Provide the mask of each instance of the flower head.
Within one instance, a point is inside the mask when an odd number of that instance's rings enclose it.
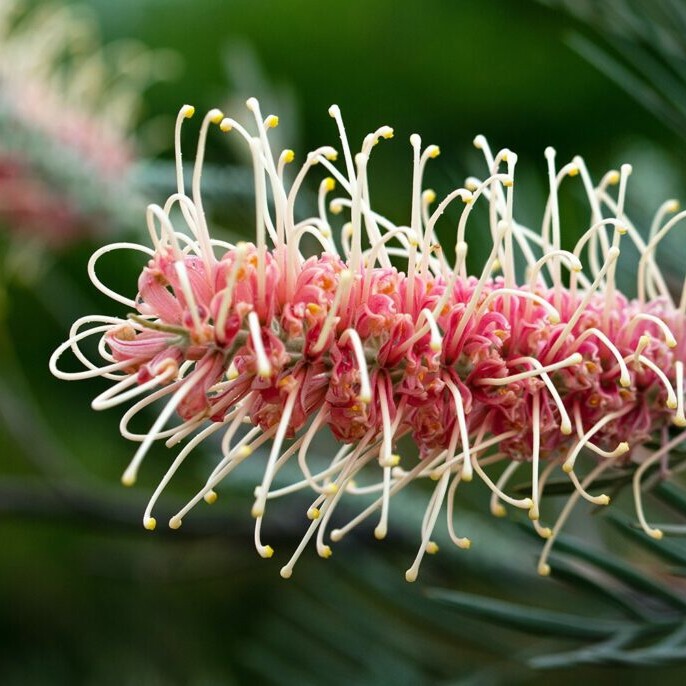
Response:
[[[203,487],[169,523],[174,529],[199,500],[215,501],[217,484],[264,443],[270,446],[263,477],[254,494],[255,542],[259,554],[269,558],[274,550],[262,542],[261,528],[269,500],[300,490],[310,490],[309,529],[280,574],[288,578],[301,552],[314,536],[319,556],[329,557],[331,546],[364,520],[374,516],[376,538],[387,535],[391,496],[420,478],[436,482],[424,515],[419,552],[405,576],[414,581],[424,554],[438,550],[431,533],[446,502],[449,537],[463,549],[470,541],[454,533],[454,503],[458,485],[478,477],[492,490],[492,514],[504,515],[503,502],[526,511],[538,533],[546,540],[538,571],[547,574],[550,546],[579,498],[604,506],[610,498],[587,491],[603,471],[629,462],[637,447],[658,436],[663,446],[640,464],[634,480],[637,514],[643,530],[657,539],[662,534],[644,520],[640,489],[643,473],[686,436],[669,437],[670,425],[684,427],[685,296],[675,303],[655,262],[655,250],[662,238],[685,216],[672,200],[661,207],[645,240],[623,212],[630,166],[609,173],[596,185],[579,156],[558,169],[552,148],[546,150],[550,192],[540,232],[524,227],[512,216],[517,155],[505,148],[494,155],[482,136],[474,140],[486,160],[487,174],[450,193],[433,210],[434,192],[423,188],[423,169],[439,149],[411,136],[413,156],[412,209],[409,224],[398,226],[371,208],[366,172],[373,146],[394,133],[386,125],[365,137],[360,152],[353,156],[337,106],[330,109],[342,143],[343,171],[335,163],[335,149],[324,146],[309,153],[289,185],[284,180],[284,167],[295,159],[292,151],[272,152],[268,131],[279,122],[273,114],[263,118],[256,100],[250,99],[255,135],[214,109],[202,121],[190,195],[184,186],[180,150],[181,127],[194,108],[182,107],[176,125],[178,191],[162,207],[150,205],[147,216],[151,247],[122,243],[100,248],[88,264],[93,284],[132,311],[128,318],[89,316],[80,319],[51,359],[52,372],[63,378],[106,377],[115,383],[92,403],[99,410],[141,397],[123,417],[122,434],[141,443],[122,479],[132,485],[147,450],[158,439],[172,445],[187,440],[154,493],[143,517],[146,528],[156,527],[152,507],[188,453],[211,434],[220,432],[222,456]],[[212,124],[241,137],[251,152],[255,170],[256,230],[254,243],[228,244],[210,237],[202,204],[200,181],[206,137]],[[561,248],[558,190],[564,179],[576,176],[581,180],[591,211],[589,227],[571,252]],[[95,265],[101,254],[129,248],[147,255],[134,300],[112,291],[96,276]],[[488,205],[491,249],[479,275],[466,273],[467,227],[477,202]],[[540,524],[540,506],[550,474],[557,468],[569,477],[574,490],[552,528]],[[638,247],[637,298],[630,300],[617,290],[615,275],[622,240]],[[329,174],[320,182],[317,215],[299,221],[293,209],[301,186],[316,166]],[[326,426],[341,446],[329,464],[316,470],[307,462],[311,441]],[[434,229],[439,218],[455,202],[460,208],[454,246],[441,248]],[[167,402],[146,435],[133,434],[128,427],[132,416],[162,397]],[[529,497],[513,497],[505,491],[513,473],[526,464],[533,480]],[[365,502],[357,517],[331,530],[334,514],[341,499]],[[287,461],[297,461],[302,477],[286,486],[274,484]],[[69,349],[87,368],[81,372],[61,372],[56,362]],[[97,336],[104,364],[91,362],[79,346],[89,336]],[[403,436],[412,437],[417,454],[400,456],[395,450]],[[301,246],[306,233],[321,245],[321,253],[307,257]],[[595,467],[577,475],[580,452],[595,454]],[[349,214],[337,241],[329,214]],[[171,212],[177,205],[187,226],[182,231],[172,224]],[[495,463],[506,465],[496,482],[488,475]],[[343,193],[327,203],[327,197],[338,186]],[[514,265],[525,262],[524,275]]]

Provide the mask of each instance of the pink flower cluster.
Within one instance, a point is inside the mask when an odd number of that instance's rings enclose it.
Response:
[[[281,573],[287,578],[306,543],[316,534],[316,548],[323,558],[332,553],[323,536],[343,494],[372,500],[351,522],[329,532],[334,542],[374,512],[381,512],[375,535],[386,536],[390,497],[415,479],[429,477],[437,482],[423,521],[421,549],[405,577],[414,581],[424,554],[438,550],[431,536],[444,501],[448,503],[448,531],[455,545],[468,548],[469,540],[454,534],[453,505],[457,486],[477,474],[492,490],[491,512],[504,515],[503,501],[526,510],[540,535],[547,539],[538,570],[548,574],[547,557],[554,539],[578,498],[607,505],[607,495],[591,495],[587,489],[605,469],[631,462],[634,449],[658,435],[664,446],[637,468],[634,485],[639,522],[651,536],[662,536],[644,520],[641,496],[641,475],[686,436],[669,437],[669,425],[685,426],[682,367],[686,356],[686,298],[675,304],[653,257],[658,243],[682,217],[673,201],[663,204],[646,241],[623,213],[629,165],[593,184],[581,157],[556,170],[554,150],[546,151],[551,192],[540,234],[520,226],[511,214],[516,155],[507,149],[494,156],[481,136],[475,142],[484,152],[490,175],[483,181],[473,179],[446,197],[432,214],[433,191],[421,190],[424,166],[439,150],[411,137],[414,154],[413,215],[409,226],[397,226],[374,211],[369,204],[366,167],[373,144],[393,134],[386,126],[365,138],[361,152],[353,158],[337,107],[329,111],[339,127],[348,175],[333,166],[334,152],[327,147],[311,152],[288,190],[283,169],[294,157],[287,149],[275,160],[266,133],[279,121],[272,115],[263,120],[256,101],[249,101],[259,132],[254,138],[239,124],[213,109],[202,123],[192,198],[186,194],[178,154],[179,189],[163,209],[152,205],[147,216],[154,248],[119,243],[96,252],[89,269],[97,287],[136,311],[128,319],[89,316],[77,322],[68,341],[53,355],[52,370],[66,379],[103,375],[117,382],[93,403],[99,409],[145,394],[127,413],[129,418],[159,397],[171,396],[151,430],[143,436],[122,432],[142,443],[123,479],[131,484],[150,443],[161,438],[174,445],[194,433],[157,488],[143,518],[147,528],[155,528],[152,507],[176,469],[194,447],[214,432],[223,431],[222,458],[204,487],[169,524],[176,529],[187,511],[201,499],[214,502],[216,484],[269,439],[272,445],[253,507],[256,549],[265,558],[274,552],[260,540],[267,500],[308,488],[315,496],[306,514],[312,521],[300,545]],[[209,123],[240,133],[249,145],[256,167],[257,242],[224,244],[209,237],[200,194],[200,170]],[[562,178],[581,175],[591,208],[590,226],[572,252],[561,250],[557,194]],[[129,247],[148,254],[134,301],[114,293],[97,279],[94,266],[101,253]],[[490,206],[492,250],[479,277],[466,274],[466,221],[479,196]],[[540,524],[540,502],[549,476],[555,468],[568,475],[575,489],[552,529]],[[317,164],[332,173],[320,185],[319,216],[296,223],[292,207],[303,177]],[[643,255],[638,265],[637,298],[629,301],[614,285],[621,237],[628,235]],[[433,227],[450,204],[461,201],[454,263],[439,246]],[[331,461],[315,474],[306,459],[313,436],[325,426],[342,447]],[[349,207],[351,219],[341,231],[342,254],[334,239],[325,199],[337,181],[347,194],[329,203],[333,214]],[[531,497],[515,498],[504,492],[509,478],[523,464],[531,465]],[[90,362],[77,344],[94,333],[100,335],[105,367]],[[303,479],[285,486],[274,486],[279,470],[292,458],[297,460]],[[69,348],[88,367],[85,372],[61,372],[56,359]],[[305,232],[314,235],[323,246],[323,253],[306,258],[298,245]],[[395,451],[400,438],[410,436],[419,454],[403,461]],[[192,234],[177,232],[169,217],[178,204]],[[576,460],[584,453],[596,455],[592,467],[580,480]],[[499,461],[507,465],[495,484],[484,468]],[[514,268],[517,250],[529,265],[523,280]],[[193,113],[185,106],[177,122],[177,151],[182,120]],[[374,470],[380,475],[359,486],[356,480]],[[583,274],[581,258],[585,249],[591,274]],[[163,428],[175,412],[182,424]],[[267,198],[265,180],[271,185],[273,208]],[[607,189],[619,185],[616,199]]]

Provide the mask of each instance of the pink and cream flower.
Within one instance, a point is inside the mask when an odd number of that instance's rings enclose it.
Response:
[[[607,468],[628,464],[638,448],[657,438],[662,446],[640,462],[634,477],[636,512],[642,528],[656,539],[663,534],[645,521],[640,484],[645,471],[685,438],[683,365],[686,354],[686,290],[675,302],[658,267],[654,253],[663,237],[686,216],[672,200],[661,206],[647,237],[642,236],[623,211],[631,167],[625,165],[594,183],[580,156],[558,168],[553,148],[546,149],[549,195],[540,231],[523,227],[513,216],[516,155],[506,148],[493,154],[483,136],[473,141],[485,157],[486,174],[449,193],[434,209],[435,193],[422,187],[425,165],[440,152],[413,135],[412,213],[407,225],[395,224],[371,207],[366,168],[374,145],[394,134],[386,125],[365,137],[360,151],[353,156],[337,106],[329,109],[340,136],[343,165],[335,166],[336,150],[326,146],[310,152],[288,185],[283,168],[294,161],[293,151],[272,152],[268,130],[279,123],[274,114],[263,118],[256,99],[246,103],[254,118],[254,134],[214,109],[202,121],[190,194],[184,186],[180,147],[181,127],[194,108],[184,105],[176,122],[177,191],[164,206],[150,205],[147,216],[151,247],[122,242],[99,249],[87,267],[95,286],[131,311],[128,317],[88,316],[79,319],[50,361],[53,373],[68,380],[104,376],[114,384],[92,402],[98,410],[136,399],[121,421],[122,435],[141,443],[122,479],[131,486],[152,443],[161,440],[172,446],[186,441],[151,498],[143,519],[146,528],[154,529],[153,507],[177,469],[196,446],[213,434],[221,434],[221,457],[203,487],[168,523],[174,529],[200,500],[214,502],[218,484],[263,444],[270,445],[263,476],[254,493],[255,544],[260,556],[271,557],[273,549],[262,541],[262,522],[269,501],[303,489],[313,495],[306,513],[310,522],[299,546],[280,571],[287,578],[311,538],[322,558],[331,555],[331,546],[366,519],[374,518],[377,539],[387,534],[392,496],[419,478],[435,481],[422,524],[420,547],[405,577],[415,581],[423,556],[438,549],[431,536],[445,504],[450,539],[462,549],[471,542],[454,531],[454,503],[458,484],[480,478],[492,492],[491,512],[504,515],[504,503],[526,511],[545,544],[538,567],[546,575],[551,545],[579,498],[601,506],[610,498],[587,491]],[[211,124],[242,138],[252,154],[255,172],[256,230],[254,243],[230,244],[211,238],[202,204],[200,182],[206,138]],[[135,249],[147,257],[134,299],[114,292],[99,280],[94,266],[103,254],[118,249]],[[590,208],[589,227],[571,251],[562,249],[557,191],[567,177],[579,177]],[[491,251],[478,275],[467,274],[467,228],[476,203],[487,206]],[[541,524],[540,504],[553,471],[563,472],[573,485],[572,494],[552,526]],[[630,301],[617,289],[615,276],[622,241],[638,248],[637,297]],[[320,182],[316,216],[297,220],[294,205],[306,177],[318,167],[329,174]],[[325,426],[341,447],[327,465],[314,467],[308,456],[313,439]],[[453,203],[460,207],[454,245],[441,247],[434,231],[438,220]],[[130,431],[131,418],[163,397],[167,401],[147,433]],[[526,465],[533,486],[527,497],[507,495],[508,480]],[[357,516],[332,528],[338,503],[343,499],[364,502]],[[83,372],[61,372],[57,360],[69,350],[87,367]],[[285,485],[278,478],[285,463],[296,462],[301,477]],[[101,362],[91,362],[80,345],[96,335]],[[416,454],[399,456],[396,445],[405,436],[416,445]],[[302,247],[306,234],[321,245],[320,253],[307,257]],[[333,230],[331,214],[350,216],[340,231]],[[596,456],[591,469],[579,469],[582,452]],[[179,210],[186,225],[182,231],[172,224],[172,210]],[[328,200],[337,186],[342,195]]]

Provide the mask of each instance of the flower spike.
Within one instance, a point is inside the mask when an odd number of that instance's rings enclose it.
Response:
[[[300,492],[311,493],[301,512],[309,526],[280,573],[286,579],[311,541],[323,559],[350,530],[375,517],[374,536],[384,538],[393,522],[393,496],[422,478],[435,481],[421,525],[420,545],[405,578],[414,582],[425,555],[439,551],[433,534],[441,511],[446,510],[449,540],[466,550],[471,540],[455,533],[457,485],[480,479],[491,491],[490,508],[495,517],[507,514],[503,503],[526,511],[536,532],[546,540],[539,563],[540,574],[549,573],[548,553],[578,500],[606,506],[610,498],[588,492],[605,470],[628,465],[657,436],[661,444],[636,470],[633,487],[639,524],[654,539],[662,533],[648,524],[641,497],[644,473],[686,438],[686,431],[670,439],[669,426],[685,427],[686,287],[673,299],[655,258],[656,245],[683,217],[673,200],[661,205],[646,241],[624,214],[631,170],[627,164],[594,184],[581,157],[560,165],[552,148],[545,149],[549,196],[539,231],[522,226],[514,216],[516,154],[505,148],[493,154],[483,135],[473,140],[487,163],[483,180],[472,178],[440,200],[423,184],[427,163],[440,149],[410,137],[412,169],[410,216],[396,224],[371,205],[367,172],[375,144],[394,135],[392,128],[382,125],[363,139],[360,152],[354,154],[338,106],[329,108],[340,138],[341,163],[332,147],[324,145],[304,156],[291,184],[284,177],[284,167],[296,158],[293,150],[272,153],[268,133],[278,122],[276,115],[263,116],[257,100],[250,98],[254,132],[213,109],[202,119],[189,196],[184,186],[180,152],[182,123],[194,113],[190,105],[180,109],[175,131],[178,188],[163,207],[150,205],[147,216],[151,247],[122,242],[97,250],[87,268],[95,287],[132,313],[123,317],[94,315],[80,318],[50,360],[50,370],[62,379],[106,378],[113,384],[92,402],[95,410],[133,401],[119,425],[124,436],[141,443],[122,479],[131,486],[152,443],[163,439],[169,447],[183,444],[149,501],[142,520],[146,529],[155,529],[154,506],[181,463],[211,435],[219,435],[220,457],[201,488],[168,523],[175,530],[197,502],[214,503],[219,485],[238,466],[268,446],[266,464],[252,507],[255,546],[260,557],[271,558],[275,550],[262,540],[272,501]],[[200,181],[210,123],[239,135],[251,154],[255,175],[255,242],[232,245],[212,240],[202,205]],[[99,279],[94,268],[102,254],[127,249],[145,257],[134,299],[118,294]],[[558,198],[562,186],[578,176],[590,206],[590,225],[573,248],[565,251]],[[477,277],[467,275],[468,226],[475,203],[487,205],[490,252]],[[623,296],[615,281],[623,234],[640,250],[636,301]],[[571,481],[571,493],[552,528],[544,525],[548,478],[557,469]],[[315,216],[295,221],[301,187],[320,171]],[[341,448],[324,464],[308,459],[314,436],[327,429]],[[442,249],[437,239],[436,224],[449,208],[458,212],[454,244]],[[147,433],[129,430],[133,416],[157,402],[164,403]],[[530,470],[532,486],[524,498],[506,492],[515,472]],[[364,503],[346,523],[336,523],[339,503]],[[396,454],[399,440],[413,440],[417,454]],[[347,213],[340,233],[330,225],[328,213]],[[304,234],[316,237],[320,253],[304,253]],[[170,210],[178,203],[186,230],[175,228]],[[73,356],[83,371],[63,370],[62,357]],[[291,461],[300,474],[285,482],[283,467]]]

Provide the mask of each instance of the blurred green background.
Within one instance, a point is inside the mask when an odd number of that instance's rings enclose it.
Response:
[[[308,550],[287,583],[277,573],[306,526],[301,502],[277,507],[266,521],[267,538],[277,550],[274,560],[261,560],[253,550],[249,510],[258,468],[239,473],[213,508],[199,507],[179,531],[145,531],[139,523],[148,494],[163,473],[171,454],[162,448],[151,453],[136,489],[120,488],[119,478],[134,449],[118,433],[119,411],[93,413],[89,401],[106,387],[102,382],[63,383],[48,376],[47,361],[75,318],[87,313],[124,314],[93,290],[85,275],[88,255],[105,240],[145,240],[144,207],[173,193],[172,140],[174,115],[184,102],[203,112],[214,106],[247,121],[243,101],[252,94],[282,119],[277,135],[302,158],[311,147],[338,142],[327,108],[337,102],[353,142],[383,123],[395,127],[395,140],[380,146],[372,162],[372,190],[380,210],[399,223],[409,218],[412,131],[442,148],[427,175],[439,194],[484,171],[470,141],[482,132],[495,148],[507,146],[520,154],[516,215],[535,225],[545,199],[544,147],[554,145],[562,161],[582,153],[595,177],[627,160],[635,165],[628,208],[642,224],[667,197],[683,197],[685,164],[684,2],[635,3],[432,0],[422,2],[349,0],[344,3],[262,0],[91,0],[73,21],[105,46],[135,39],[153,52],[118,73],[131,80],[127,91],[101,77],[102,92],[86,106],[76,91],[62,100],[19,101],[8,86],[18,52],[4,54],[0,80],[0,190],[0,222],[0,675],[1,684],[514,684],[637,683],[649,678],[668,684],[683,684],[686,551],[679,541],[652,549],[626,525],[631,503],[620,494],[615,516],[588,517],[587,507],[570,525],[549,580],[534,575],[540,543],[526,534],[521,520],[492,520],[487,513],[487,491],[475,483],[464,493],[462,528],[474,541],[472,551],[450,551],[447,539],[439,555],[425,560],[418,583],[407,585],[402,576],[415,551],[428,491],[420,489],[393,502],[389,540],[376,543],[368,526],[339,545],[330,561]],[[212,131],[203,182],[218,236],[252,236],[251,176],[240,150]],[[131,150],[124,171],[111,177],[89,163],[90,148],[78,145],[71,157],[64,139],[52,145],[66,119],[82,134],[88,126],[76,113],[106,120],[115,89],[137,112],[132,124],[107,124]],[[160,523],[199,485],[212,462],[212,445],[193,459],[160,504]],[[13,205],[34,179],[41,179],[43,193],[69,199],[70,211],[59,208],[60,220],[73,227],[55,236],[42,231],[59,212],[52,203],[38,216],[33,185],[25,205]],[[126,257],[103,260],[104,280],[133,295],[140,263]],[[572,191],[563,199],[569,242],[587,217]],[[682,274],[685,251],[677,240],[668,263]],[[663,492],[664,512],[684,506],[678,493]],[[184,152],[192,159],[196,123],[187,125]],[[476,264],[485,247],[476,244],[469,254]],[[323,439],[317,450],[330,454],[333,445]],[[71,57],[59,59],[68,77]],[[33,122],[38,109],[49,122]],[[48,13],[43,28],[57,25]],[[26,42],[27,55],[41,49]],[[42,12],[48,3],[28,3]],[[106,135],[97,130],[96,149]]]

